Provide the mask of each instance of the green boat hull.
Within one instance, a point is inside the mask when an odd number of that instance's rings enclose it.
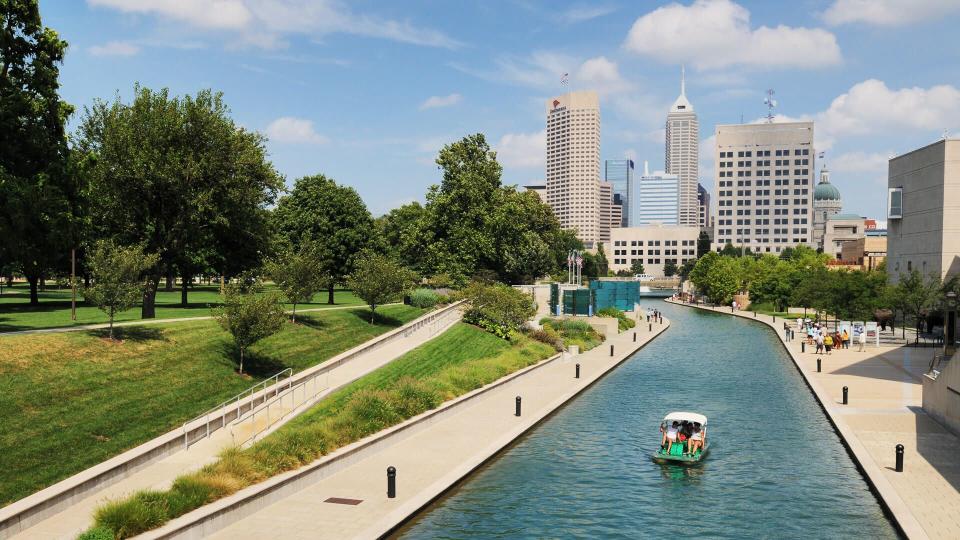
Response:
[[[653,460],[662,463],[693,464],[704,460],[709,451],[710,447],[709,441],[703,448],[692,455],[683,455],[682,444],[675,444],[672,452],[668,454],[665,449],[658,449],[652,456]]]

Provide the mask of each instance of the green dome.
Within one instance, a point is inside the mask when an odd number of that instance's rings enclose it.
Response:
[[[814,193],[814,200],[817,201],[836,200],[837,201],[841,200],[841,195],[838,189],[833,185],[828,182],[821,182],[816,187]]]

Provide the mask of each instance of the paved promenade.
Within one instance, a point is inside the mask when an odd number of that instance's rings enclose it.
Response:
[[[317,539],[377,538],[392,529],[598,379],[669,326],[665,318],[662,325],[654,324],[652,333],[645,322],[638,325],[635,343],[632,330],[611,338],[597,348],[577,356],[553,360],[475,398],[416,432],[345,468],[247,516],[213,533],[209,537],[224,539],[258,539],[262,538]],[[389,465],[397,468],[397,498],[386,497],[386,470]],[[515,398],[522,395],[522,417],[514,416]],[[330,498],[351,499],[357,504],[329,503]],[[581,379],[574,378],[575,363],[581,363]],[[610,344],[614,346],[615,356],[610,356]],[[146,538],[160,536],[160,530]]]
[[[829,355],[815,355],[813,347],[806,346],[806,352],[801,352],[800,332],[796,332],[796,340],[786,343],[789,352],[885,504],[909,538],[960,539],[960,439],[924,413],[921,407],[922,377],[936,348],[876,347],[868,345],[865,352],[857,352],[855,343],[849,350],[835,350]],[[783,319],[758,314],[756,319],[773,327],[783,341]],[[904,472],[895,472],[895,447],[898,443],[905,446]],[[842,390],[845,385],[849,390],[849,404],[842,405]],[[697,307],[730,314],[730,308]],[[753,311],[740,311],[735,315],[753,319]],[[822,364],[822,372],[815,371],[818,357]]]
[[[251,423],[243,422],[235,429],[230,425],[215,432],[209,437],[191,445],[189,449],[172,454],[149,465],[127,477],[77,501],[68,508],[11,537],[18,539],[73,539],[92,524],[92,516],[95,508],[105,500],[120,498],[141,489],[168,489],[176,477],[214,461],[222,450],[234,445],[234,431],[244,440],[250,436]],[[316,387],[306,385],[309,392],[306,403],[297,407],[302,410],[307,405],[326,396],[332,391],[386,364],[434,337],[460,319],[457,315],[442,320],[436,324],[425,326],[396,341],[357,355],[347,362],[328,371],[323,377],[323,384]],[[278,403],[270,407],[274,419],[282,409],[286,413],[292,406],[288,403]],[[276,422],[270,430],[276,429],[281,424]]]

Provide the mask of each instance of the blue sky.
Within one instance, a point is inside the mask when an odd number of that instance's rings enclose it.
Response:
[[[209,87],[223,92],[237,122],[268,134],[271,158],[290,186],[299,175],[323,173],[357,189],[375,215],[423,196],[428,186],[441,179],[433,160],[439,147],[469,133],[482,132],[499,153],[506,183],[524,184],[544,178],[544,100],[563,91],[560,76],[568,71],[572,89],[596,89],[601,95],[602,159],[635,158],[638,169],[646,159],[653,170],[663,168],[663,124],[667,109],[678,93],[680,64],[686,64],[688,96],[699,115],[701,134],[701,182],[713,188],[712,139],[715,124],[757,121],[767,113],[762,100],[768,87],[776,91],[778,119],[814,119],[816,138],[844,198],[844,210],[872,217],[884,216],[887,158],[935,141],[945,131],[960,137],[960,50],[956,35],[960,14],[959,0],[801,0],[789,3],[706,0],[678,2],[414,1],[390,2],[307,0],[40,0],[45,24],[57,30],[71,44],[61,74],[63,97],[81,109],[97,98],[130,97],[134,82],[183,94]]]

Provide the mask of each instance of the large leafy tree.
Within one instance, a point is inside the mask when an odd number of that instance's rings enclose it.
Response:
[[[697,243],[697,258],[701,257],[708,252],[711,251],[711,242],[708,232],[701,230],[698,236]]]
[[[376,239],[383,244],[382,248],[388,251],[406,265],[412,268],[418,268],[421,256],[419,232],[425,211],[419,202],[413,202],[394,209],[375,220],[377,234]]]
[[[96,234],[127,245],[142,244],[148,252],[159,253],[159,263],[149,271],[142,303],[142,317],[155,317],[155,296],[160,277],[171,268],[178,268],[187,284],[192,273],[209,264],[218,266],[223,274],[240,270],[239,266],[255,266],[248,251],[264,244],[260,237],[266,230],[266,207],[272,203],[283,182],[266,158],[265,139],[258,133],[247,131],[234,123],[220,93],[204,90],[195,96],[173,97],[167,89],[156,91],[137,86],[132,103],[98,101],[87,111],[79,130],[78,151],[84,155],[84,174],[89,183],[90,207]],[[243,265],[236,265],[235,252],[243,253]]]
[[[939,274],[933,273],[929,276],[925,276],[916,269],[908,273],[900,273],[897,285],[893,289],[892,296],[895,303],[903,312],[905,316],[913,317],[918,335],[920,331],[923,317],[927,310],[936,304],[941,288]]]
[[[288,249],[284,250],[276,257],[268,262],[266,266],[267,274],[281,291],[292,306],[291,322],[295,322],[297,304],[309,302],[317,291],[321,290],[327,280],[323,272],[323,261],[321,249],[315,241],[302,242],[298,250]]]
[[[375,312],[377,307],[397,298],[412,287],[415,281],[414,273],[399,263],[387,256],[370,252],[365,252],[357,259],[356,268],[347,280],[348,285],[355,295],[364,300],[371,310],[371,325],[375,320]]]
[[[84,289],[84,295],[87,301],[93,303],[109,317],[109,339],[113,339],[113,325],[116,314],[128,310],[141,299],[145,285],[143,277],[144,271],[156,265],[159,257],[155,254],[145,254],[141,246],[120,247],[107,239],[96,243],[88,258],[88,265],[92,280],[92,284]]]
[[[9,264],[21,270],[30,283],[30,304],[38,304],[38,282],[47,270],[65,258],[65,251],[79,241],[72,225],[78,213],[80,188],[67,173],[68,151],[65,134],[65,123],[73,109],[59,98],[59,70],[67,45],[53,29],[42,26],[37,0],[1,0],[0,5],[0,265]]]
[[[323,274],[327,277],[325,287],[328,292],[328,304],[334,304],[334,287],[344,282],[346,278],[355,268],[356,259],[371,241],[374,228],[371,216],[360,196],[353,188],[339,185],[333,180],[323,175],[314,175],[297,179],[293,191],[281,198],[274,213],[276,228],[285,241],[297,249],[303,243],[309,241],[316,243],[324,261]]]

